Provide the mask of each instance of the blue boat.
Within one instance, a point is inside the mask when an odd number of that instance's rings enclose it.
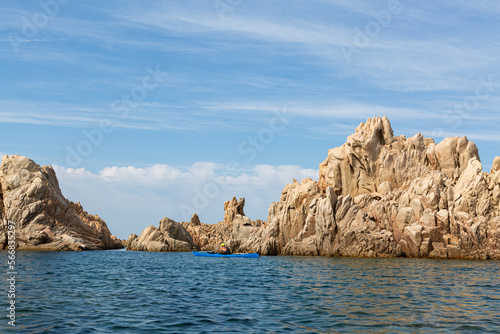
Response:
[[[256,253],[240,253],[224,255],[222,254],[213,254],[206,252],[199,252],[193,251],[191,252],[195,255],[193,256],[212,257],[230,257],[249,258],[258,258],[260,254]]]

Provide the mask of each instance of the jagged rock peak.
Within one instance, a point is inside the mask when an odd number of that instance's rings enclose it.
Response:
[[[198,246],[193,240],[191,236],[181,223],[176,222],[168,217],[164,217],[159,223],[159,227],[157,228],[152,225],[149,226],[144,229],[140,236],[134,234],[130,235],[126,242],[127,250],[136,251],[184,251],[199,250]]]
[[[245,216],[243,209],[245,204],[245,198],[241,198],[237,201],[235,196],[230,200],[225,202],[224,207],[225,215],[224,213],[224,218],[223,222],[227,224],[232,224],[234,217],[238,214],[242,216]]]
[[[466,168],[468,161],[472,158],[479,160],[479,156],[477,146],[465,137],[448,137],[437,145],[432,138],[425,138],[419,133],[412,137],[398,136],[394,137],[392,127],[386,116],[368,119],[366,123],[361,123],[357,128],[354,134],[350,135],[342,146],[328,150],[328,157],[320,164],[319,185],[324,190],[331,185],[337,195],[354,195],[385,192],[389,189],[398,189],[408,185],[414,178],[424,176],[433,170],[443,171],[445,175],[452,179],[457,179]]]
[[[381,117],[376,117],[368,119],[366,123],[361,122],[354,132],[363,135],[371,135],[371,138],[378,141],[379,144],[384,145],[389,144],[393,141],[393,137],[394,133],[391,125],[389,119],[385,116]]]
[[[193,226],[197,226],[201,225],[200,219],[199,218],[197,214],[195,213],[194,213],[191,218],[190,222]]]
[[[494,159],[490,173],[493,174],[498,171],[500,171],[500,156],[496,156]]]

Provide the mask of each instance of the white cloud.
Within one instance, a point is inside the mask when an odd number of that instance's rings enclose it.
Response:
[[[149,185],[161,185],[162,183],[175,181],[186,175],[181,170],[162,164],[156,164],[152,166],[144,168],[137,168],[133,166],[123,167],[107,167],[101,170],[96,177],[107,182],[132,182],[143,183]]]
[[[279,199],[282,188],[294,178],[298,179],[307,178],[317,179],[318,170],[306,169],[292,165],[275,166],[267,165],[257,165],[245,170],[210,162],[197,162],[192,165],[181,168],[160,164],[141,168],[132,166],[126,167],[107,167],[95,173],[82,168],[77,169],[54,166],[63,194],[73,201],[80,201],[87,212],[100,215],[107,223],[111,231],[121,238],[125,238],[132,233],[139,234],[148,225],[156,225],[160,219],[166,216],[178,221],[189,220],[192,213],[196,212],[205,223],[214,223],[223,220],[223,204],[233,196],[246,198],[245,213],[252,219],[267,219],[267,211],[271,203]]]
[[[186,33],[202,33],[216,31],[225,32],[234,36],[242,34],[249,38],[259,39],[268,41],[304,44],[309,45],[345,45],[347,34],[349,30],[332,22],[327,26],[314,24],[308,21],[291,18],[281,22],[275,18],[262,18],[262,12],[259,18],[249,15],[242,11],[231,13],[233,14],[222,21],[215,11],[211,12],[184,7],[178,7],[173,9],[168,5],[154,11],[146,11],[139,15],[135,15],[129,12],[117,14],[118,18],[127,22],[138,24],[143,27],[154,27],[161,29]]]

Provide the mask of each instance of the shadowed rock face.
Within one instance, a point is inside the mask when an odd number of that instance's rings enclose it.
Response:
[[[193,239],[186,229],[179,223],[167,218],[163,218],[159,223],[159,227],[157,228],[151,225],[144,229],[140,236],[133,234],[129,237],[125,244],[128,250],[137,251],[186,251],[199,250],[198,245],[194,243]]]
[[[62,195],[55,172],[51,166],[45,166],[41,167],[31,160],[25,157],[14,155],[12,156],[4,156],[0,168],[0,218],[2,222],[0,229],[0,248],[7,248],[7,226],[9,221],[15,224],[17,249],[34,250],[91,250],[123,248],[121,241],[111,234],[105,222],[97,216],[88,214],[79,203],[70,202]]]
[[[488,259],[500,259],[500,157],[495,158],[490,174],[483,172],[476,145],[465,137],[447,138],[438,144],[431,139],[418,134],[410,138],[402,136],[394,137],[389,120],[385,117],[369,119],[366,123],[361,123],[343,146],[329,150],[327,159],[320,165],[319,182],[308,179],[286,185],[278,202],[271,204],[267,222],[259,227],[253,227],[249,236],[238,242],[238,251],[256,251],[264,255],[280,254],[383,257],[405,256],[412,257]]]

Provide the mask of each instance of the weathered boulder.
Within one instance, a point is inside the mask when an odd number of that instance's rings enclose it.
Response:
[[[240,240],[249,238],[252,228],[252,221],[248,217],[237,214],[233,219],[232,223],[233,227],[232,232],[230,238],[234,240]]]
[[[0,169],[0,219],[2,223],[0,227],[0,248],[7,248],[7,227],[9,221],[16,225],[16,248],[30,250],[83,250],[114,249],[123,247],[121,241],[111,234],[105,222],[98,216],[87,213],[79,203],[72,203],[63,197],[54,169],[50,166],[41,167],[28,158],[17,155],[3,157]]]
[[[151,225],[145,228],[139,236],[132,234],[126,242],[127,250],[136,251],[187,251],[198,250],[200,249],[186,229],[179,223],[165,217],[159,223],[159,227],[157,228]]]
[[[478,148],[473,142],[469,142],[465,136],[463,137],[449,137],[444,139],[443,141],[436,145],[435,151],[439,164],[440,170],[450,178],[456,177],[458,175],[465,169],[470,159],[475,158],[479,160]]]
[[[201,222],[197,214],[195,212],[192,216],[191,220],[190,221],[191,225],[196,226],[202,225],[201,224]]]

